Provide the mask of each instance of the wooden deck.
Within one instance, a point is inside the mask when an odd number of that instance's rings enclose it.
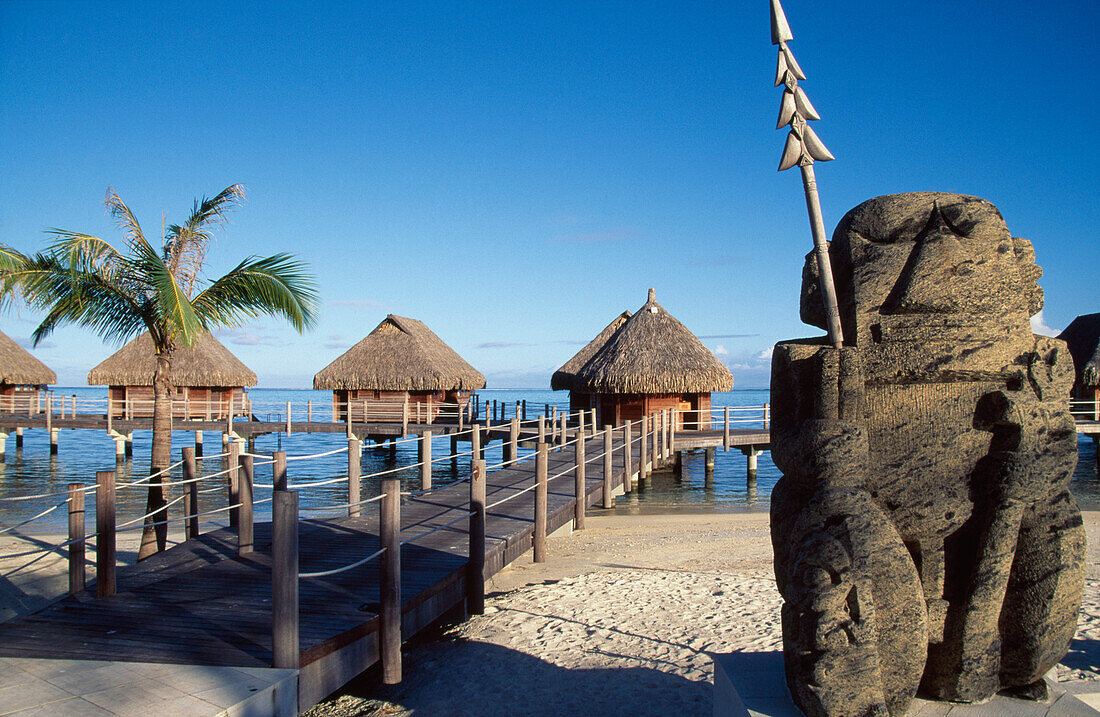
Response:
[[[94,589],[66,598],[31,616],[0,624],[0,656],[265,667],[272,665],[271,564],[271,524],[255,525],[255,552],[237,557],[236,533],[228,528],[202,535],[118,573],[118,594],[97,600]],[[335,576],[300,579],[300,639],[299,708],[306,709],[378,660],[379,564],[375,561]],[[404,544],[401,551],[403,638],[407,639],[444,615],[464,615],[468,547],[467,520]],[[317,572],[347,565],[378,550],[378,509],[369,504],[361,517],[318,520],[304,518],[300,524],[300,572]],[[530,550],[534,521],[535,491],[530,491],[487,512],[485,579]],[[402,500],[401,540],[411,539],[462,514],[469,504],[469,484],[462,482]],[[574,509],[573,446],[549,452],[548,475],[566,474],[548,483],[548,532],[573,522]],[[521,491],[535,483],[535,461],[531,459],[487,475],[487,506]],[[586,492],[588,506],[601,500],[604,463],[601,439],[589,439]],[[620,438],[616,440],[611,478],[615,486],[622,485],[623,455]],[[760,432],[737,431],[738,440],[759,439]],[[691,433],[679,432],[677,440],[691,440]],[[634,444],[633,465],[637,467],[638,445]]]

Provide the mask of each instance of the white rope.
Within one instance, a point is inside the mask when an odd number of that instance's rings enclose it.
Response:
[[[537,487],[537,483],[490,505],[486,506],[485,511],[491,509],[511,500],[532,490]]]
[[[21,522],[6,528],[0,529],[0,535],[9,532],[40,518],[69,503],[69,500],[65,500],[38,514]]]
[[[123,530],[136,523],[144,520],[166,510],[173,505],[181,501],[187,497],[186,494],[178,497],[168,502],[164,505],[140,517],[124,523],[117,525],[116,530]],[[151,523],[148,525],[156,525],[161,523]]]
[[[287,456],[285,460],[288,462],[303,460],[307,460],[325,457],[341,453],[347,452],[348,448],[345,446],[343,447],[326,452],[316,454],[296,456]]]
[[[268,455],[253,453],[245,451],[241,451],[240,455],[244,455],[266,460],[273,460],[273,455]]]
[[[421,539],[433,533],[453,525],[476,514],[468,511],[467,513],[449,522],[433,528],[425,532],[409,538],[400,542],[400,545],[404,545],[413,541]]]
[[[59,544],[53,544],[33,550],[12,554],[0,555],[0,559],[8,559],[33,555],[44,552],[49,553],[69,546],[73,544],[87,540],[97,536],[99,533],[93,532],[82,537],[73,539]]]
[[[381,494],[377,496],[352,503],[348,503],[335,505],[302,507],[302,510],[307,511],[313,511],[334,510],[346,508],[372,503],[382,499],[388,494]]]
[[[353,569],[373,560],[384,553],[387,549],[383,548],[363,559],[342,567],[331,570],[308,573],[299,573],[298,578],[312,578],[323,577],[340,573]]]
[[[42,498],[62,496],[63,495],[67,496],[69,494],[68,490],[63,492],[45,493],[41,494],[0,498],[0,502],[13,502],[30,500]],[[99,483],[91,486],[87,486],[77,489],[81,492],[87,492],[99,488]]]
[[[333,484],[348,481],[348,475],[331,479],[304,483],[288,483],[287,490],[296,489],[300,489]],[[253,483],[254,487],[274,489],[273,484],[265,484]]]
[[[123,483],[117,484],[117,488],[137,487],[135,486],[148,487],[145,483],[153,478],[163,475],[178,467],[183,465],[184,461],[181,460],[162,470],[145,477],[129,483]]]

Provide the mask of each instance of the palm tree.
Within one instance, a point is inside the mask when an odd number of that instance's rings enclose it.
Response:
[[[125,236],[127,253],[122,253],[100,238],[67,230],[50,229],[56,240],[43,252],[27,257],[7,247],[0,247],[0,276],[5,277],[3,299],[16,290],[30,306],[47,312],[32,336],[36,345],[60,325],[73,324],[90,328],[106,341],[121,344],[145,329],[151,336],[155,352],[153,431],[150,474],[158,474],[171,464],[172,417],[170,372],[174,350],[192,346],[201,333],[220,327],[237,327],[260,315],[282,315],[299,333],[315,324],[318,299],[316,284],[305,264],[285,253],[263,258],[251,256],[195,294],[212,232],[244,198],[243,186],[235,183],[212,198],[198,200],[185,224],[166,226],[160,250],[149,243],[134,215],[113,189],[108,189],[105,205]],[[147,519],[138,558],[142,559],[166,547],[167,525],[150,525],[164,519],[165,494],[160,475],[150,481],[147,513],[159,513]]]

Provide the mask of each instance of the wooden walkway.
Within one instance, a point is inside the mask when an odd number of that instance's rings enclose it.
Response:
[[[263,667],[272,666],[271,523],[255,524],[255,552],[238,557],[236,532],[226,528],[194,538],[134,566],[119,569],[117,595],[97,600],[94,588],[64,599],[31,616],[0,624],[0,656]],[[300,644],[299,709],[310,707],[379,659],[379,563],[375,561],[333,576],[300,579]],[[402,635],[405,640],[442,617],[465,615],[468,520],[463,520],[401,546]],[[304,573],[325,571],[352,563],[379,550],[379,510],[367,504],[361,517],[314,520],[304,516],[299,529],[299,570]],[[531,549],[536,492],[530,491],[486,512],[485,579]],[[469,483],[464,481],[402,500],[400,540],[414,538],[463,514],[469,506]],[[572,522],[574,517],[574,448],[569,446],[549,453],[547,527],[550,533]],[[487,474],[486,506],[525,490],[536,481],[533,458]],[[603,440],[589,438],[585,493],[587,506],[600,501],[603,489]],[[617,488],[622,486],[624,460],[621,434],[616,435],[610,479]],[[761,431],[734,431],[736,441],[753,442],[761,437]],[[635,442],[631,461],[636,470],[640,446]],[[676,441],[692,439],[691,432],[677,432]]]

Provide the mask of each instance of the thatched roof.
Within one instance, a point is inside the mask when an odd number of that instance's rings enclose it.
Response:
[[[632,315],[630,311],[624,311],[603,329],[599,334],[553,374],[551,378],[551,390],[557,390],[572,389],[576,374],[607,342]]]
[[[1100,386],[1100,313],[1077,316],[1057,338],[1066,341],[1074,361],[1077,384],[1089,386]]]
[[[470,365],[420,321],[390,314],[367,336],[314,376],[314,390],[376,390],[409,391],[471,390],[485,388],[485,377]]]
[[[239,387],[257,385],[257,376],[209,333],[202,333],[190,349],[178,348],[173,352],[170,380],[174,387]],[[118,351],[90,370],[87,379],[89,385],[136,386],[152,386],[156,362],[151,336],[146,332],[129,342]]]
[[[732,373],[691,332],[656,302],[654,289],[650,289],[648,301],[615,332],[605,344],[576,374],[574,388],[592,393],[644,394],[673,393],[702,393],[731,390],[733,383]]]
[[[54,372],[5,334],[0,333],[0,383],[12,385],[42,385],[56,383],[57,379]]]

